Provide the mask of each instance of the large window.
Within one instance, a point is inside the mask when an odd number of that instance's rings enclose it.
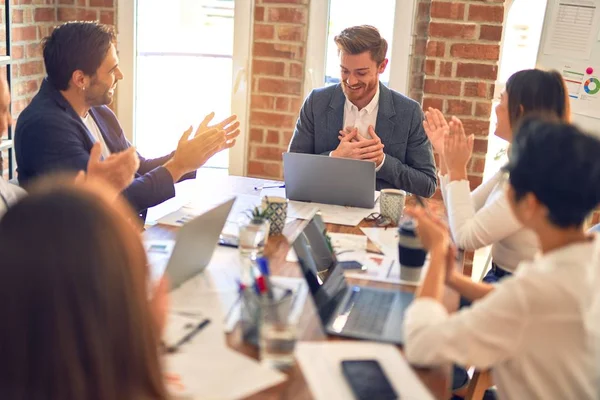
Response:
[[[495,174],[506,162],[506,150],[509,144],[494,135],[496,120],[495,108],[499,103],[500,95],[504,90],[506,80],[515,72],[525,69],[535,68],[542,30],[547,0],[515,0],[506,3],[508,10],[503,36],[499,66],[499,71],[495,89],[495,94],[492,107],[490,130],[484,176],[484,180]]]
[[[391,49],[391,45],[394,38],[394,20],[396,0],[375,0],[376,6],[370,7],[364,7],[364,0],[330,0],[328,31],[326,46],[327,50],[325,64],[325,84],[332,84],[340,82],[340,69],[337,48],[334,42],[334,37],[344,29],[351,26],[360,25],[371,25],[376,27],[380,33],[388,42],[389,49]],[[393,66],[390,51],[388,51],[388,56],[389,62],[385,71],[380,77],[381,82],[387,85],[389,84],[390,71]],[[360,9],[360,13],[355,11]]]
[[[172,0],[168,2],[161,0],[138,0],[134,2],[119,2],[119,45],[120,57],[126,65],[125,71],[134,76],[126,76],[123,89],[117,102],[120,119],[130,120],[131,125],[123,124],[141,154],[147,157],[161,156],[176,148],[180,135],[191,125],[196,127],[207,113],[215,112],[214,123],[234,113],[238,115],[244,129],[247,107],[246,74],[249,54],[252,11],[251,0]],[[205,167],[229,169],[231,173],[243,175],[245,166],[245,138],[241,137],[236,146],[229,152],[221,152],[208,161]],[[131,44],[133,57],[128,61],[128,43]],[[125,27],[129,20],[133,28]]]
[[[405,93],[408,87],[408,80],[409,62],[412,51],[412,40],[415,0],[370,0],[365,8],[365,0],[324,0],[311,2],[307,51],[308,56],[306,63],[305,96],[311,90],[325,85],[339,83],[340,71],[337,49],[333,40],[334,36],[347,27],[366,24],[375,26],[388,43],[388,50],[387,57],[390,61],[386,70],[380,78],[383,83],[396,90]]]

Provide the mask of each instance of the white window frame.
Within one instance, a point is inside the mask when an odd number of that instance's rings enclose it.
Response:
[[[396,0],[396,5],[394,21],[394,31],[390,49],[388,51],[388,58],[392,58],[389,87],[401,93],[408,93],[409,85],[409,75],[413,48],[414,28],[416,0]],[[329,0],[321,0],[317,1],[311,1],[309,15],[309,25],[306,52],[307,56],[305,71],[304,96],[306,97],[313,89],[324,86],[327,45],[329,13]],[[400,62],[406,56],[405,62]]]
[[[248,138],[250,90],[249,79],[251,75],[251,68],[250,51],[253,38],[254,0],[235,0],[234,25],[236,31],[234,38],[232,66],[232,84],[231,105],[232,113],[237,115],[240,123],[240,134],[234,147],[229,150],[229,175],[245,176],[247,172],[247,142]],[[119,52],[120,68],[125,76],[124,80],[120,82],[117,92],[117,114],[126,137],[130,142],[135,144],[135,125],[134,109],[136,88],[135,65],[137,51],[136,46],[136,37],[135,17],[137,13],[137,0],[130,1],[119,1],[117,12],[117,47]]]

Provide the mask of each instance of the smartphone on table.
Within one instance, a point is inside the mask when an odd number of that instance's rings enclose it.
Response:
[[[399,398],[380,365],[376,360],[344,360],[341,364],[343,373],[353,392],[357,400],[394,400]]]

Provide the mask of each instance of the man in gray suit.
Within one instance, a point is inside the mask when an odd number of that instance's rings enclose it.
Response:
[[[380,35],[377,29],[371,26],[364,25],[344,29],[335,39],[339,54],[341,73],[341,83],[312,91],[303,104],[289,148],[290,152],[317,154],[328,156],[373,161],[376,165],[376,189],[397,188],[429,198],[435,192],[437,181],[432,147],[423,129],[423,115],[418,103],[388,88],[379,82],[379,75],[384,72],[388,62],[386,58],[387,42]]]

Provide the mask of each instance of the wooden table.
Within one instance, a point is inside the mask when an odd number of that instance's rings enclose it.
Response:
[[[233,194],[261,194],[253,188],[262,184],[266,181],[251,178],[231,177],[220,175],[212,171],[201,171],[196,181],[188,182],[184,185],[178,184],[176,200],[164,205],[162,210],[149,214],[154,216],[179,207],[197,196],[201,196],[212,199],[229,197]],[[313,399],[310,390],[299,367],[296,365],[286,372],[288,378],[286,382],[254,395],[249,399]],[[286,256],[290,247],[284,235],[270,237],[264,255],[269,258],[273,275],[293,277],[303,277],[297,262],[286,262]],[[344,340],[340,338],[328,337],[323,331],[312,297],[308,296],[298,327],[298,339],[304,341]],[[415,369],[421,380],[438,399],[445,399],[449,397],[449,366],[432,369]],[[258,359],[257,349],[243,342],[239,330],[227,335],[227,342],[230,347],[250,357]],[[348,279],[351,284],[414,292],[415,287],[356,279]],[[351,227],[327,224],[328,231],[338,233],[362,234],[360,227],[375,226],[363,220],[358,227]],[[158,225],[147,228],[147,234],[152,237],[174,237],[176,228]],[[445,294],[444,304],[450,312],[456,310],[458,303],[458,294],[448,289]],[[284,234],[296,229],[299,222],[287,224]],[[210,188],[210,192],[202,193],[204,188]]]

